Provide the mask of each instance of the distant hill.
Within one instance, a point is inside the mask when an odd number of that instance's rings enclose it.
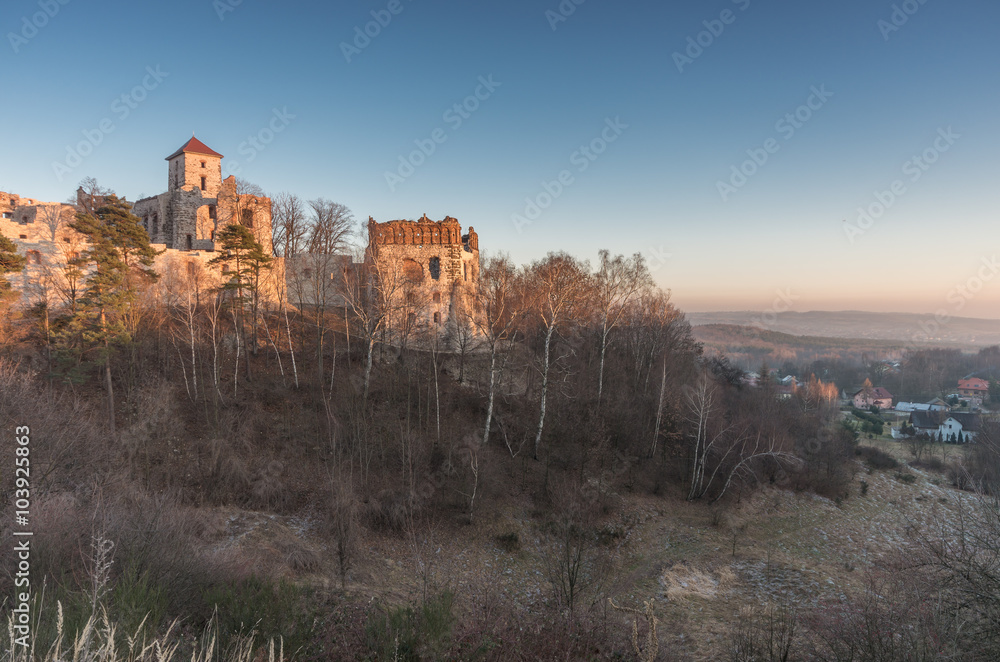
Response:
[[[753,327],[765,333],[776,332],[793,336],[804,336],[829,339],[834,338],[895,341],[902,345],[928,345],[973,349],[1000,343],[1000,320],[954,317],[943,325],[938,325],[931,314],[893,313],[879,313],[859,311],[824,311],[769,313],[766,321],[775,321],[772,325],[763,323],[764,313],[757,311],[735,311],[731,312],[687,312],[687,318],[693,326],[716,325],[732,325]]]
[[[702,324],[692,328],[694,337],[704,345],[709,354],[716,353],[725,354],[734,364],[749,369],[754,369],[764,361],[775,367],[787,361],[801,365],[820,359],[860,360],[862,354],[882,358],[899,357],[905,348],[904,344],[898,341],[877,339],[802,336],[751,327],[728,324]]]

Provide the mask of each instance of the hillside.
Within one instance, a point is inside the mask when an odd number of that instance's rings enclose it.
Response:
[[[934,321],[934,315],[903,313],[877,313],[861,311],[823,311],[791,312],[769,313],[767,319],[776,321],[767,325],[766,330],[799,336],[896,341],[902,344],[929,344],[967,349],[992,345],[1000,343],[1000,320],[953,317],[943,326]],[[693,312],[686,315],[693,326],[718,324],[760,327],[764,314],[758,311],[735,311],[731,312]]]
[[[725,354],[734,364],[756,369],[763,361],[775,366],[788,361],[800,365],[805,365],[819,359],[839,359],[859,362],[863,354],[882,357],[898,355],[906,348],[900,341],[873,339],[795,335],[790,333],[731,324],[704,324],[692,327],[692,334],[711,353]]]

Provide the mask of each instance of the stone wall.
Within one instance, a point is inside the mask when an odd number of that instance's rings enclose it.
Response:
[[[369,245],[366,259],[386,259],[395,263],[401,282],[398,292],[398,308],[406,315],[412,315],[419,324],[431,327],[465,323],[471,296],[476,290],[479,274],[479,260],[478,237],[470,226],[469,234],[463,236],[457,219],[447,217],[441,221],[432,221],[425,215],[417,221],[400,220],[381,223],[369,218]]]
[[[265,248],[267,252],[271,253],[271,202],[269,198],[238,193],[235,178],[230,176],[215,188],[216,197],[208,197],[211,190],[204,192],[198,187],[175,188],[159,195],[137,201],[133,206],[133,213],[141,219],[153,243],[163,243],[167,248],[175,250],[214,250],[214,243],[217,233],[228,224],[236,222],[245,224],[252,229],[256,238]],[[182,161],[179,157],[171,161],[171,165]],[[187,155],[195,158],[200,155]]]
[[[68,268],[68,261],[80,255],[89,248],[85,238],[69,226],[76,216],[77,207],[59,203],[40,203],[36,200],[0,192],[0,211],[10,213],[11,219],[0,213],[0,233],[12,240],[20,253],[28,258],[25,270],[19,274],[10,274],[7,279],[23,294],[22,305],[28,306],[44,301],[53,306],[59,306],[71,297],[74,289],[79,297],[84,278],[74,281]],[[160,273],[196,274],[207,290],[221,283],[224,276],[218,267],[208,265],[209,261],[218,255],[214,250],[214,242],[208,238],[192,239],[191,249],[186,248],[186,232],[178,239],[176,230],[190,229],[200,237],[204,236],[210,221],[214,228],[216,221],[208,218],[208,202],[215,203],[215,199],[202,199],[200,191],[177,190],[139,201],[133,205],[133,213],[145,221],[154,249],[163,252],[156,257],[153,269]],[[266,248],[270,253],[270,199],[250,197],[242,201],[246,207],[255,209],[255,233],[267,237]],[[275,260],[264,289],[265,298],[275,301],[285,281],[284,260]],[[166,297],[171,293],[158,286]]]
[[[204,197],[217,197],[222,184],[221,171],[221,158],[203,154],[185,152],[175,157],[169,161],[168,176],[168,191],[179,190],[202,190]],[[203,177],[205,181],[205,187],[200,186]]]

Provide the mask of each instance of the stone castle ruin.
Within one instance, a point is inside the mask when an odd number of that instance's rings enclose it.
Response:
[[[465,322],[460,318],[469,311],[470,299],[477,286],[480,266],[478,236],[472,226],[464,236],[456,218],[448,217],[440,221],[432,221],[425,215],[417,221],[398,220],[380,223],[369,217],[367,260],[387,260],[394,265],[400,281],[397,297],[402,308],[418,323],[433,326]]]
[[[228,224],[239,223],[251,229],[259,242],[269,249],[271,244],[271,202],[269,198],[238,191],[235,177],[231,176],[223,180],[221,176],[221,161],[223,157],[194,137],[168,157],[168,187],[165,193],[134,202],[132,213],[141,218],[153,244],[160,244],[167,249],[186,251],[213,251],[216,233]]]
[[[165,193],[132,203],[132,213],[140,218],[158,255],[154,267],[158,272],[185,277],[198,276],[207,286],[221,281],[221,272],[207,264],[215,255],[215,237],[220,230],[230,223],[240,223],[251,229],[259,242],[271,253],[271,202],[269,198],[242,192],[234,177],[221,178],[221,155],[194,137],[168,157],[168,185]],[[43,202],[0,191],[0,232],[12,240],[29,261],[23,273],[8,279],[24,293],[27,305],[44,301],[52,303],[76,286],[67,280],[67,264],[87,248],[86,239],[69,227],[78,212],[98,208],[102,202],[79,188],[74,204]],[[280,260],[274,267],[282,269]]]
[[[259,242],[272,254],[272,200],[243,189],[233,176],[222,179],[221,161],[223,156],[193,137],[168,157],[167,190],[159,195],[144,198],[132,204],[132,213],[140,218],[155,250],[159,251],[154,268],[165,277],[162,282],[168,291],[195,278],[201,287],[217,286],[225,277],[218,268],[207,264],[217,254],[215,239],[223,227],[236,222],[250,228]],[[402,317],[402,326],[447,329],[459,324],[467,326],[472,298],[478,286],[480,264],[478,236],[471,226],[465,235],[455,217],[432,222],[426,214],[417,221],[399,220],[379,223],[369,217],[365,263],[375,260],[392,267],[381,275],[392,273],[398,284],[394,296],[394,316]],[[102,201],[80,188],[74,204],[43,202],[0,191],[0,232],[12,240],[29,261],[23,273],[9,276],[11,283],[25,294],[24,305],[65,300],[79,283],[67,282],[73,271],[67,264],[87,249],[86,239],[70,227],[78,212],[98,208]],[[346,275],[357,268],[348,255],[323,256],[307,255],[275,260],[269,298],[283,280],[289,303],[304,305],[335,302],[347,304],[338,292]]]

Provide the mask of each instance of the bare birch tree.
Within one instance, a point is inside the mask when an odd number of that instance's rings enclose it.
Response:
[[[625,313],[628,305],[643,289],[652,287],[652,280],[642,255],[638,253],[627,259],[620,254],[612,258],[606,249],[599,252],[600,265],[594,277],[594,293],[597,313],[600,317],[600,338],[598,388],[598,406],[600,406],[603,390],[606,351],[610,342],[610,335],[617,328]]]
[[[487,391],[487,410],[482,443],[487,444],[489,439],[497,385],[503,371],[510,348],[517,334],[518,325],[524,313],[523,278],[507,255],[501,254],[486,259],[481,271],[472,311],[469,311],[469,321],[480,333],[489,352],[489,373]]]
[[[359,330],[365,342],[366,348],[365,366],[363,376],[363,400],[368,398],[375,345],[386,328],[397,302],[402,276],[398,261],[384,258],[380,255],[377,246],[369,246],[364,262],[343,271],[345,301],[356,321],[355,328]]]
[[[533,456],[537,459],[544,426],[548,391],[552,340],[558,328],[567,324],[578,316],[590,291],[589,268],[575,258],[565,253],[550,253],[547,257],[531,265],[528,272],[533,301],[533,311],[541,325],[544,337],[541,370],[542,377],[539,419],[535,437]]]

